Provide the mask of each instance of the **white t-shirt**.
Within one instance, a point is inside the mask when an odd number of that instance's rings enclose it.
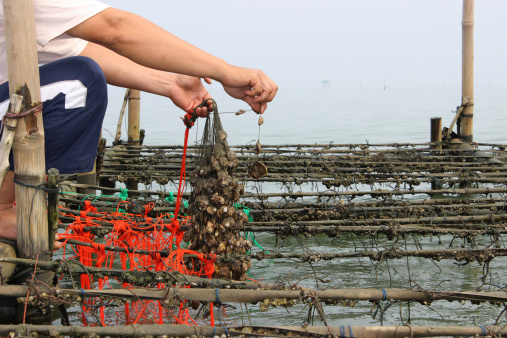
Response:
[[[65,32],[105,9],[110,6],[95,0],[34,0],[36,28],[36,35],[39,64],[44,64],[67,57],[79,55],[86,46],[87,42],[64,33]],[[3,7],[3,0],[0,0],[0,84],[6,82],[8,78]]]

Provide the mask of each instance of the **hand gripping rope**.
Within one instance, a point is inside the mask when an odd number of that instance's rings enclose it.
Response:
[[[172,225],[179,230],[179,224],[177,218],[181,202],[185,178],[185,166],[186,154],[188,142],[189,130],[193,126],[195,122],[198,117],[196,111],[197,108],[203,108],[208,106],[210,100],[212,101],[213,107],[213,111],[217,110],[216,109],[216,104],[215,100],[211,99],[206,99],[200,104],[196,107],[192,108],[182,119],[186,127],[187,127],[185,133],[182,160],[178,190],[174,215],[174,217],[172,220]]]

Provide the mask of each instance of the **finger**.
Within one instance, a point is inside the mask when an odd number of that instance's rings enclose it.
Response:
[[[198,107],[198,109],[197,107],[195,111],[197,115],[197,116],[202,117],[206,117],[208,114],[208,109],[205,107]]]
[[[207,77],[205,77],[203,78],[206,83],[211,84],[212,84],[212,82],[211,78]]]
[[[269,96],[268,97],[267,102],[271,102],[273,100],[277,93],[278,89],[278,85],[273,81],[271,81],[272,83],[272,90]]]
[[[245,94],[246,96],[255,97],[261,94],[263,90],[263,87],[261,82],[259,81],[254,81],[256,82],[251,83],[251,87],[245,91]]]
[[[254,102],[258,102],[259,103],[267,101],[268,97],[269,99],[270,91],[268,91],[264,90],[262,93],[254,98]]]
[[[268,103],[265,102],[261,103],[260,108],[260,114],[263,114],[267,108],[267,104]]]
[[[243,99],[246,103],[248,103],[252,110],[258,114],[262,114],[266,108],[264,106],[264,109],[261,103],[254,102],[254,98],[248,97],[248,96]]]

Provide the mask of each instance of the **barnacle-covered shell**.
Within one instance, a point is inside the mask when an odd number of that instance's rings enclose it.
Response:
[[[236,158],[236,154],[233,150],[229,150],[227,153],[227,158],[231,161],[236,159],[237,157]]]
[[[256,143],[254,151],[255,151],[256,155],[259,155],[261,151],[261,145],[260,141],[256,141],[258,142]]]
[[[231,184],[232,180],[232,177],[230,175],[226,174],[225,175],[224,174],[220,180],[220,184],[223,186]]]
[[[206,210],[207,210],[207,211],[210,215],[214,215],[217,211],[217,208],[213,206],[209,205]]]
[[[217,205],[223,205],[225,203],[225,199],[217,193],[215,193],[212,198],[212,202]]]
[[[222,217],[226,215],[228,211],[229,207],[225,205],[222,205],[217,211],[217,215],[218,217]]]
[[[226,250],[226,246],[225,242],[221,242],[218,247],[217,252],[220,254],[224,253]]]
[[[256,179],[260,178],[264,176],[268,173],[268,169],[267,168],[263,163],[259,161],[254,162],[248,166],[247,171],[250,176],[254,179]]]
[[[207,223],[206,230],[209,233],[213,233],[215,229],[215,225],[212,221],[208,221]]]
[[[264,122],[264,120],[262,116],[259,116],[258,125],[261,126]]]
[[[223,221],[223,223],[224,227],[228,228],[229,227],[233,227],[235,224],[235,222],[233,218],[231,217],[226,217]]]
[[[218,138],[222,141],[224,141],[227,137],[227,133],[224,131],[222,130],[218,132]]]

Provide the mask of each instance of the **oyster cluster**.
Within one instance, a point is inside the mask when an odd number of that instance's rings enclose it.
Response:
[[[244,186],[234,175],[238,162],[235,152],[229,149],[226,139],[228,135],[222,130],[217,132],[217,137],[214,144],[209,146],[209,151],[204,153],[202,158],[194,171],[190,173],[189,181],[192,187],[187,214],[191,216],[191,227],[185,232],[183,240],[189,242],[188,249],[198,252],[216,254],[244,254],[251,249],[252,243],[241,236],[240,232],[248,221],[248,217],[243,210],[237,209],[235,205],[244,191]],[[223,262],[216,260],[214,278],[222,278],[236,280],[245,280],[247,271],[251,265],[251,261],[246,257],[242,260]]]

